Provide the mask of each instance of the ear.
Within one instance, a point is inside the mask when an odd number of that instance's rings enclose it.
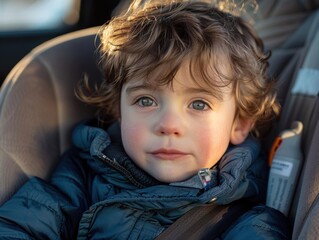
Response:
[[[252,119],[245,119],[238,117],[234,121],[231,132],[230,141],[232,144],[237,145],[243,142],[247,137],[254,124],[254,120]]]

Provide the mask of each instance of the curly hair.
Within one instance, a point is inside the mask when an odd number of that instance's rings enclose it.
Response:
[[[266,76],[269,54],[264,52],[263,43],[254,30],[243,18],[220,10],[205,1],[176,1],[148,1],[139,7],[132,8],[122,15],[115,17],[101,29],[100,34],[101,43],[100,47],[101,57],[101,63],[104,79],[99,86],[91,87],[88,80],[82,82],[77,91],[77,96],[84,102],[97,106],[99,110],[99,115],[101,119],[112,121],[120,116],[120,95],[123,84],[134,79],[144,79],[151,84],[160,85],[172,84],[174,76],[186,58],[191,58],[190,69],[199,69],[202,79],[193,79],[199,85],[204,81],[218,98],[222,98],[222,87],[231,85],[236,100],[237,117],[254,119],[255,124],[252,130],[256,135],[260,134],[262,129],[279,113],[279,105],[276,100],[275,82]],[[225,63],[230,71],[224,72],[221,68]],[[222,81],[215,81],[216,77]]]

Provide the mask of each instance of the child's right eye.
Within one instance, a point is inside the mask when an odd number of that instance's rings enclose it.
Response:
[[[136,104],[141,107],[146,107],[157,106],[156,102],[151,98],[149,97],[142,97],[138,99],[137,98]]]

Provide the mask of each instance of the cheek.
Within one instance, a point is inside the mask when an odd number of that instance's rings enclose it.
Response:
[[[126,122],[121,121],[121,133],[123,145],[125,150],[128,154],[129,156],[133,158],[137,154],[137,150],[138,150],[142,149],[145,137],[145,126],[142,124],[136,124],[133,122],[128,123]]]
[[[218,162],[225,152],[229,144],[230,138],[230,129],[224,125],[225,126],[216,124],[216,125],[212,126],[214,127],[202,129],[201,133],[197,135],[197,141],[196,141],[198,145],[197,148],[200,149],[200,153],[203,167],[211,167],[216,164],[217,160]]]

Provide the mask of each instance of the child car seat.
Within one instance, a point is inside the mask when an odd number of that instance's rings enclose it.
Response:
[[[75,99],[73,92],[73,86],[87,73],[89,79],[100,80],[101,76],[96,66],[97,61],[95,39],[97,27],[63,36],[44,44],[33,51],[14,68],[5,81],[0,92],[0,205],[31,175],[47,178],[62,152],[69,146],[69,135],[74,124],[92,116],[94,110],[87,107]],[[294,226],[293,239],[307,239],[316,238],[319,231],[319,205],[318,201],[319,191],[319,164],[315,164],[319,159],[317,147],[319,146],[319,128],[318,124],[319,114],[318,90],[314,88],[310,93],[303,88],[303,82],[307,77],[308,69],[319,71],[318,48],[318,12],[317,7],[319,2],[308,0],[282,1],[266,0],[260,2],[260,9],[264,9],[263,15],[256,19],[256,27],[265,41],[266,48],[271,49],[273,54],[270,60],[270,74],[278,78],[280,84],[279,97],[283,107],[282,115],[271,136],[289,127],[291,122],[295,120],[301,120],[305,126],[303,141],[304,165],[297,192],[295,196],[291,216]],[[315,78],[313,74],[311,82],[317,84],[319,78]],[[264,142],[269,145],[273,138]]]
[[[318,95],[319,91],[319,18],[318,1],[305,0],[301,1],[268,1],[260,1],[261,8],[265,11],[259,20],[257,17],[255,26],[265,43],[266,48],[271,49],[272,53],[270,60],[270,75],[278,79],[279,87],[278,96],[282,106],[282,110],[280,118],[270,137],[265,143],[268,149],[275,136],[284,129],[288,129],[293,121],[298,120],[304,123],[304,130],[302,138],[302,149],[304,157],[303,168],[290,212],[289,216],[293,227],[293,239],[317,239],[319,235],[319,205],[318,201],[319,193],[319,154],[318,150],[319,142],[319,99]],[[263,8],[264,4],[269,8]]]
[[[319,164],[318,166],[319,154],[318,150],[319,142],[319,90],[319,33],[318,29],[319,23],[319,9],[311,17],[312,22],[309,28],[311,30],[305,39],[305,43],[304,52],[300,67],[298,67],[294,78],[290,85],[282,113],[282,119],[278,126],[282,129],[292,120],[298,120],[303,122],[304,126],[304,133],[302,137],[302,147],[304,155],[304,167],[300,179],[298,188],[296,193],[293,207],[291,210],[291,216],[294,221],[294,231],[293,235],[294,239],[313,239],[318,237],[319,231],[318,216],[319,206],[317,202],[319,195]]]
[[[96,50],[98,43],[96,39],[97,27],[68,34],[45,43],[35,49],[17,64],[5,80],[1,88],[0,97],[0,205],[30,176],[38,176],[42,178],[47,178],[62,152],[70,145],[70,131],[74,124],[82,120],[93,116],[93,110],[78,101],[74,95],[74,85],[86,74],[91,79],[101,80],[100,72],[97,67],[97,59]]]

